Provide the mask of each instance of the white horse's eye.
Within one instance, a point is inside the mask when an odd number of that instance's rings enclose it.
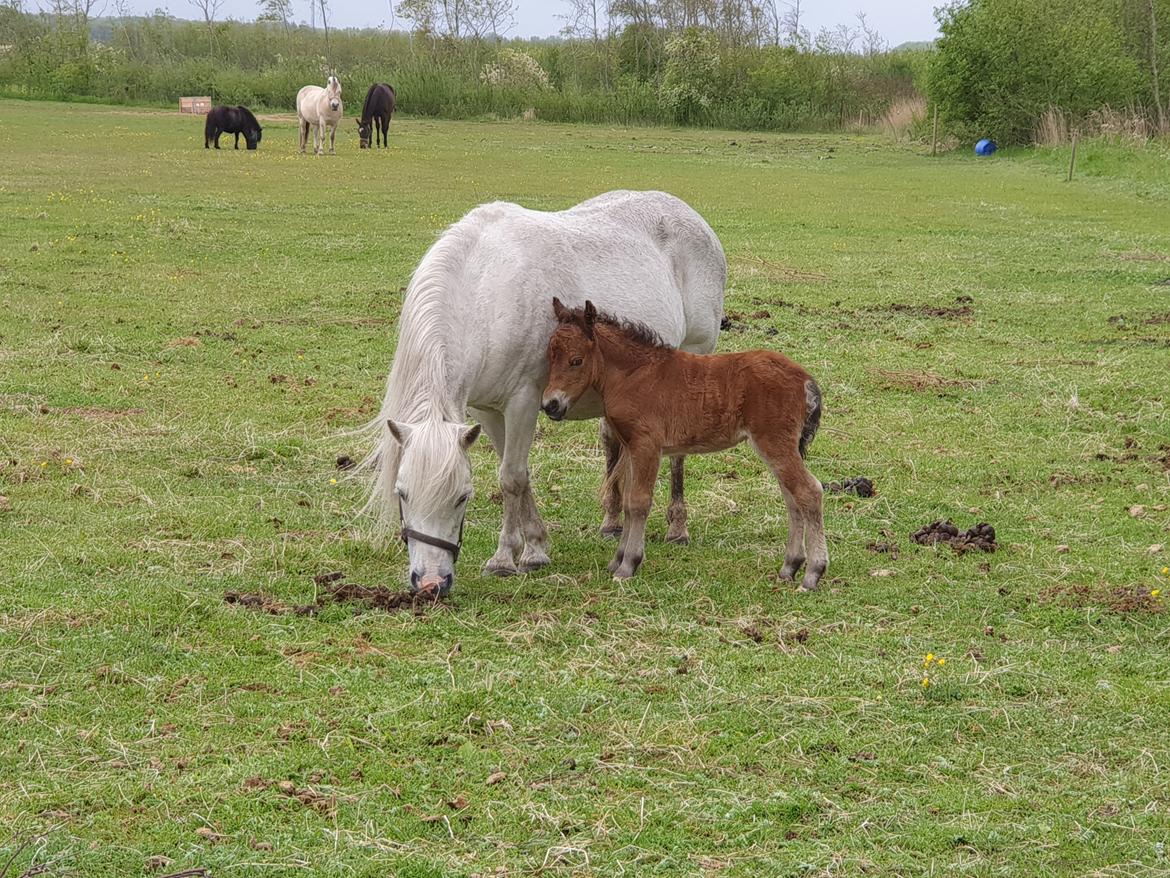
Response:
[[[469,492],[461,497],[456,503],[456,507],[460,506],[466,503],[471,497],[471,493]]]
[[[399,487],[395,487],[395,492],[404,503],[407,499],[406,492]]]

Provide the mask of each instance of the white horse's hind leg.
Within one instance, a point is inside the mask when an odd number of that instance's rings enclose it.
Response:
[[[485,565],[485,572],[503,576],[515,574],[518,570],[516,562],[519,554],[519,571],[528,572],[548,564],[547,531],[537,511],[529,480],[528,459],[539,409],[539,393],[535,391],[514,397],[508,404],[505,414],[504,446],[500,468],[500,483],[504,506],[503,519],[497,552]]]
[[[337,128],[337,124],[335,123],[330,126],[330,154],[335,154],[335,137]]]

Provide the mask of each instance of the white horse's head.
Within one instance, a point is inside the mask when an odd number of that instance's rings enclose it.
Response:
[[[454,585],[455,562],[458,558],[467,506],[473,492],[472,474],[469,449],[478,437],[481,428],[433,419],[415,423],[387,420],[387,427],[399,446],[399,463],[394,490],[399,502],[402,521],[402,536],[407,545],[410,564],[411,591],[440,596],[447,594]]]
[[[336,76],[330,75],[326,89],[329,99],[330,109],[335,112],[339,110],[341,105],[341,85]]]

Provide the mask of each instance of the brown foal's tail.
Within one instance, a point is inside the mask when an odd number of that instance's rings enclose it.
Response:
[[[813,441],[819,427],[822,410],[822,397],[820,389],[815,380],[809,378],[805,383],[806,413],[798,445],[800,456],[804,459],[808,445]]]

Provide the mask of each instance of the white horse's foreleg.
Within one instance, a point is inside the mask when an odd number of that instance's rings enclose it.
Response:
[[[324,122],[319,120],[316,127],[314,143],[315,147],[315,151],[317,155],[323,155],[324,151],[325,133]]]
[[[500,483],[504,506],[502,526],[497,551],[484,568],[486,572],[498,575],[511,575],[518,572],[516,561],[519,554],[519,571],[527,572],[548,564],[547,532],[537,510],[529,479],[528,459],[539,409],[539,392],[531,392],[514,397],[507,406],[504,417],[504,444],[500,467]]]

